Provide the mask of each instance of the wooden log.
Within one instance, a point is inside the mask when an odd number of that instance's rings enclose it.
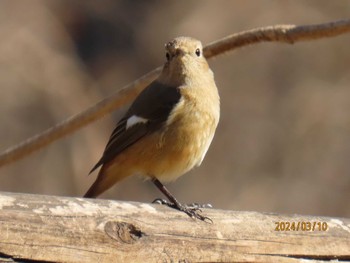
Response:
[[[193,219],[183,213],[160,205],[106,200],[8,193],[0,193],[0,262],[7,262],[205,262],[299,262],[303,260],[327,261],[331,260],[350,261],[350,219],[315,216],[285,215],[266,213],[203,209],[203,214],[211,218],[214,223],[208,223]]]

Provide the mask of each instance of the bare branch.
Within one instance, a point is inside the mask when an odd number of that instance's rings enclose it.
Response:
[[[132,101],[141,91],[145,87],[156,78],[162,68],[159,67],[106,98],[80,113],[67,119],[55,126],[17,145],[8,149],[0,155],[0,167],[20,159],[81,128],[101,118],[105,115],[115,110]],[[229,36],[207,45],[204,49],[204,54],[207,58],[211,58],[220,54],[237,49],[241,47],[264,42],[279,42],[291,44],[296,42],[307,41],[337,36],[345,33],[350,32],[350,19],[321,24],[297,26],[293,25],[279,25],[259,28],[246,31]]]
[[[6,150],[0,156],[0,167],[18,160],[32,153],[73,132],[101,118],[108,113],[112,112],[115,109],[119,108],[133,100],[146,86],[156,78],[162,67],[158,67],[150,72],[104,99],[80,113],[73,116],[50,128],[45,131],[30,138],[17,145]]]
[[[241,47],[262,42],[280,42],[290,44],[294,44],[295,42],[308,41],[337,36],[345,33],[350,32],[350,20],[341,20],[322,24],[298,26],[294,25],[277,25],[254,29],[231,35],[209,44],[204,49],[204,54],[207,59],[229,51],[237,49]]]

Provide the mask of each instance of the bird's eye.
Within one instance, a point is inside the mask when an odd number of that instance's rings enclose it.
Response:
[[[199,57],[201,54],[201,52],[199,48],[197,48],[195,52],[195,54]]]
[[[166,58],[168,62],[170,59],[170,55],[167,51],[166,54]]]

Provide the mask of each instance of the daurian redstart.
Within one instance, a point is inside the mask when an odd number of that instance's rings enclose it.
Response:
[[[190,216],[204,220],[205,218],[196,209],[180,204],[161,183],[175,180],[193,168],[201,164],[212,140],[219,120],[220,112],[220,101],[213,74],[203,54],[201,41],[187,37],[178,37],[166,44],[166,62],[159,77],[143,90],[134,101],[125,115],[118,123],[107,144],[102,157],[90,172],[102,165],[97,178],[84,197],[96,197],[124,178],[135,174],[139,174],[151,179],[154,184],[166,195],[170,202],[170,206],[184,212]]]

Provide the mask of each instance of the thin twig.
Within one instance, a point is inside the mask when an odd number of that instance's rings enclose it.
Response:
[[[145,87],[158,76],[161,69],[160,67],[145,75],[92,106],[82,112],[67,119],[53,127],[6,150],[0,156],[0,167],[18,160],[83,127],[101,118],[105,115],[115,110],[132,101],[141,91]],[[332,37],[350,32],[350,19],[321,24],[297,26],[293,25],[281,25],[271,26],[254,29],[231,35],[207,45],[204,49],[204,54],[207,58],[211,58],[223,53],[237,49],[241,47],[262,42],[280,42],[290,44],[297,42],[314,40],[328,37]]]

